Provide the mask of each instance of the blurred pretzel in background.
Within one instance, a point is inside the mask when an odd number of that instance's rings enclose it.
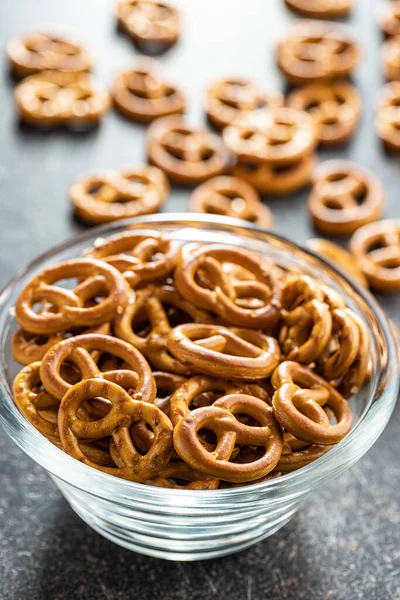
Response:
[[[378,97],[376,124],[377,135],[383,143],[387,149],[397,152],[400,151],[400,81],[391,81],[384,86],[380,91]]]
[[[353,0],[284,0],[287,6],[296,13],[313,18],[334,18],[346,16],[352,9],[353,5]]]

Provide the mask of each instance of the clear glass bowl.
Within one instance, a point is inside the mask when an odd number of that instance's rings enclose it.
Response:
[[[290,519],[307,493],[351,466],[371,447],[388,422],[397,398],[399,382],[396,346],[387,319],[373,297],[312,253],[284,239],[241,221],[198,215],[154,215],[92,229],[44,254],[18,273],[4,290],[0,298],[0,419],[6,431],[19,447],[46,469],[76,513],[88,524],[108,539],[131,550],[157,557],[175,560],[194,560],[216,557],[238,551],[274,533]],[[84,465],[64,453],[49,442],[20,414],[13,401],[11,389],[13,379],[19,368],[11,356],[10,343],[12,334],[16,326],[13,317],[13,306],[20,291],[35,274],[51,264],[78,256],[99,238],[122,231],[127,228],[138,230],[151,229],[166,233],[183,243],[198,242],[227,243],[258,251],[283,265],[294,266],[341,291],[350,307],[362,316],[367,325],[370,337],[372,366],[370,378],[351,402],[355,424],[348,436],[331,451],[310,465],[279,478],[255,485],[211,491],[194,491],[157,488],[118,479]]]

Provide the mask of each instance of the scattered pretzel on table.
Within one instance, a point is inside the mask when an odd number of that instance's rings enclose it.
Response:
[[[345,16],[351,11],[353,4],[353,0],[285,0],[286,5],[296,13],[313,18],[332,18]]]
[[[377,110],[376,125],[377,135],[388,149],[399,152],[400,148],[400,81],[393,81],[386,84],[379,92]]]
[[[382,31],[384,35],[388,37],[392,37],[400,34],[400,0],[393,0],[390,2],[381,4],[379,8],[380,8],[379,24]]]
[[[389,39],[383,44],[382,49],[382,57],[383,69],[385,77],[388,81],[400,81],[400,35]]]

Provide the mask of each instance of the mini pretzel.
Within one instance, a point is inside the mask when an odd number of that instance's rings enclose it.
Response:
[[[382,55],[383,69],[385,76],[388,81],[400,81],[400,36],[396,36],[387,40],[382,47]]]
[[[230,78],[216,81],[208,88],[206,96],[205,107],[208,119],[217,129],[221,129],[230,124],[238,117],[249,112],[257,110],[273,108],[283,106],[284,102],[283,96],[277,92],[273,94],[268,94],[264,92],[256,85],[247,79],[241,78]]]
[[[299,441],[286,431],[283,437],[284,440],[282,453],[278,463],[274,470],[283,473],[291,472],[309,464],[322,456],[334,447],[330,445],[300,443],[305,445],[305,447],[301,446],[297,449],[296,445]],[[292,440],[296,441],[294,444]]]
[[[169,191],[168,181],[163,172],[155,167],[145,166],[132,169],[127,169],[120,171],[106,171],[79,179],[72,185],[69,191],[70,199],[78,216],[85,221],[95,224],[109,222],[120,219],[133,217],[156,212],[161,208]]]
[[[147,122],[163,116],[174,114],[183,113],[185,109],[185,97],[181,90],[167,83],[158,72],[157,65],[154,61],[142,61],[137,67],[130,69],[119,74],[114,82],[112,93],[115,105],[119,112],[131,119]]]
[[[354,317],[355,313],[349,309],[345,308],[343,309],[336,309],[332,311],[332,335],[328,346],[323,354],[319,358],[318,363],[320,363],[319,371],[324,378],[329,382],[333,382],[346,374],[353,363],[359,351],[360,339],[359,327]]]
[[[237,328],[228,329],[220,326],[197,324],[184,324],[173,329],[168,336],[167,345],[172,354],[182,362],[190,366],[193,371],[230,379],[235,379],[239,378],[252,380],[267,377],[278,364],[280,356],[279,347],[275,339],[264,335],[256,331]]]
[[[400,220],[385,220],[366,225],[355,232],[350,241],[350,249],[357,261],[359,266],[373,288],[380,291],[385,291],[400,290]]]
[[[156,232],[139,233],[126,231],[125,232],[113,235],[103,240],[90,249],[88,256],[107,262],[123,273],[125,279],[134,287],[139,283],[147,282],[165,278],[171,273],[181,258],[181,251],[179,242],[170,239]]]
[[[98,122],[110,106],[109,95],[98,88],[91,82],[86,74],[57,71],[45,71],[29,76],[16,86],[14,93],[15,102],[20,115],[21,119],[33,125],[40,126],[54,126],[70,124],[92,125]]]
[[[194,252],[178,266],[175,272],[175,284],[182,296],[196,305],[213,311],[231,323],[241,326],[267,327],[273,325],[277,320],[279,314],[280,300],[280,286],[271,271],[269,263],[263,261],[256,254],[226,245],[209,245]],[[246,281],[231,281],[222,268],[223,263],[232,263],[245,268],[253,275],[254,280]],[[196,282],[197,273],[202,270],[207,272],[213,284],[212,289],[208,289]],[[254,301],[249,303],[245,300],[254,298]]]
[[[180,375],[172,373],[157,371],[153,371],[153,375],[156,385],[156,397],[154,402],[168,417],[170,413],[170,400],[172,395],[186,380],[186,378]]]
[[[148,485],[173,489],[206,490],[213,490],[218,489],[220,483],[220,479],[209,477],[204,477],[204,475],[192,469],[182,461],[175,461],[169,463],[166,467],[159,472],[158,476],[145,482]],[[171,480],[187,481],[187,484],[181,484],[175,483]]]
[[[271,408],[262,401],[252,396],[241,394],[230,394],[219,399],[212,406],[196,409],[178,423],[174,429],[174,445],[179,455],[190,467],[207,475],[228,481],[239,482],[253,481],[265,476],[276,466],[282,451],[282,433]],[[253,462],[242,464],[228,461],[236,444],[249,444],[253,446],[265,446],[265,451],[262,457]],[[200,429],[211,429],[217,437],[217,446],[211,454],[199,441],[198,433]],[[236,414],[245,414],[256,420],[261,426],[253,427],[242,423],[236,418]]]
[[[366,278],[360,269],[354,257],[351,253],[334,243],[330,241],[320,238],[307,239],[306,246],[318,254],[321,255],[332,263],[335,267],[340,269],[353,278],[364,287],[368,287],[368,283]]]
[[[8,43],[6,51],[13,71],[17,76],[22,77],[47,70],[54,70],[68,72],[78,73],[91,70],[93,61],[89,53],[82,45],[56,34],[49,35],[42,33],[31,33],[14,38]]]
[[[172,426],[167,416],[153,404],[134,400],[119,385],[98,379],[89,379],[78,383],[67,392],[61,403],[58,415],[58,426],[63,450],[78,460],[92,467],[112,475],[133,481],[140,482],[156,476],[167,464],[173,449],[172,440]],[[78,443],[78,439],[97,439],[112,436],[114,442],[124,466],[118,467],[105,467],[94,462],[84,454]],[[129,432],[130,425],[139,420],[144,420],[151,426],[154,433],[154,442],[148,453],[143,456],[137,451],[132,442]],[[111,408],[109,413],[101,419],[93,422],[85,421],[77,417],[77,412],[82,403],[96,397],[103,397],[111,403]]]
[[[357,393],[368,376],[370,368],[370,347],[368,331],[364,322],[357,314],[352,312],[352,317],[359,329],[359,345],[357,354],[349,370],[345,373],[339,386],[339,390],[346,399]]]
[[[215,214],[247,220],[267,229],[272,228],[273,222],[273,217],[272,213],[268,207],[261,203],[258,195],[254,188],[244,181],[236,177],[220,176],[209,180],[195,189],[190,200],[189,209],[194,212],[202,213]]]
[[[180,33],[180,14],[168,3],[155,0],[118,0],[117,9],[117,15],[119,24],[130,36],[137,45],[146,49],[156,51],[160,51],[176,42]]]
[[[277,56],[278,65],[289,81],[295,85],[310,82],[349,76],[358,63],[360,58],[359,47],[346,28],[335,23],[322,22],[313,20],[303,20],[293,24],[284,38],[278,43]]]
[[[381,182],[371,173],[348,161],[332,160],[321,164],[314,173],[312,190],[309,198],[308,205],[315,227],[325,234],[332,235],[346,235],[350,234],[363,225],[380,218],[384,205],[384,192]]]
[[[381,12],[379,21],[380,27],[385,36],[391,37],[396,36],[400,34],[400,0],[393,1],[388,3],[383,4],[380,8]]]
[[[272,375],[272,382],[276,390],[273,399],[273,409],[276,417],[282,427],[299,439],[310,443],[325,444],[329,445],[338,443],[351,429],[352,421],[351,411],[345,399],[331,386],[323,379],[310,370],[294,362],[282,362]],[[336,424],[331,425],[328,417],[323,407],[329,408],[335,416]]]
[[[400,152],[400,81],[392,81],[384,86],[380,91],[378,100],[376,124],[377,134],[388,149]]]
[[[293,91],[288,97],[288,106],[303,111],[308,111],[316,121],[318,130],[318,137],[321,144],[328,145],[334,145],[346,142],[353,136],[361,113],[361,101],[360,94],[354,86],[344,81],[324,82],[313,83]]]
[[[223,138],[226,145],[241,161],[248,160],[258,163],[279,164],[290,164],[301,159],[312,151],[316,144],[317,131],[313,120],[311,116],[292,108],[282,107],[265,111],[251,112],[240,117],[224,129]]]
[[[178,183],[197,184],[223,172],[227,166],[230,158],[228,153],[220,138],[205,129],[196,129],[186,124],[180,116],[169,116],[156,120],[150,127],[148,131],[148,155],[150,163],[155,165],[164,170],[171,180]]]
[[[346,16],[351,11],[353,4],[353,0],[285,0],[288,7],[295,12],[308,17],[317,18],[332,18]]]
[[[90,259],[73,259],[47,268],[33,278],[23,290],[18,297],[15,308],[16,319],[22,328],[32,333],[47,334],[56,333],[76,326],[92,327],[112,320],[128,301],[128,296],[124,279],[117,270],[101,261]],[[71,278],[90,278],[94,276],[101,276],[101,284],[105,286],[107,291],[107,296],[94,306],[84,307],[84,298],[77,295],[76,291],[70,291],[53,284],[60,280]],[[48,301],[57,306],[58,312],[47,312],[35,313],[33,309],[34,304],[41,301]]]

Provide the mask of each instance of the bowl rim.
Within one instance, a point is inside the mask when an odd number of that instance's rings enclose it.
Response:
[[[359,459],[373,444],[385,428],[396,403],[399,387],[399,359],[395,340],[387,317],[373,295],[344,272],[312,250],[271,231],[240,219],[195,213],[158,213],[150,215],[116,221],[90,228],[60,243],[41,254],[17,271],[0,292],[0,326],[4,318],[4,314],[12,292],[23,276],[36,268],[42,262],[53,258],[62,251],[91,238],[113,235],[113,229],[134,228],[151,229],[152,224],[166,224],[181,226],[218,226],[221,230],[239,235],[241,231],[261,233],[305,256],[310,256],[338,279],[343,281],[366,303],[380,327],[387,350],[387,363],[380,376],[371,388],[370,397],[374,397],[379,389],[379,403],[374,401],[345,438],[330,451],[317,460],[299,469],[257,484],[217,490],[197,490],[158,488],[156,492],[154,487],[118,478],[79,462],[51,443],[23,417],[14,402],[12,393],[0,364],[0,397],[5,396],[6,402],[0,400],[0,421],[4,426],[9,423],[29,440],[30,446],[40,450],[38,459],[30,454],[24,445],[7,432],[18,446],[55,477],[103,499],[119,488],[121,497],[128,501],[141,498],[158,505],[157,499],[174,500],[182,509],[189,500],[195,501],[198,507],[229,500],[238,501],[251,494],[253,498],[261,498],[264,492],[277,491],[278,488],[294,497],[307,482],[310,490],[343,471]],[[358,441],[360,447],[350,460],[340,460],[340,470],[335,469],[335,463],[339,457],[355,446]],[[383,372],[390,371],[391,385],[379,386]],[[91,490],[90,482],[96,483],[96,490],[102,490],[102,494]],[[364,434],[370,428],[367,444]],[[384,422],[380,422],[380,415],[384,412]],[[54,457],[52,465],[47,461],[49,457]],[[377,427],[372,430],[373,423]]]

